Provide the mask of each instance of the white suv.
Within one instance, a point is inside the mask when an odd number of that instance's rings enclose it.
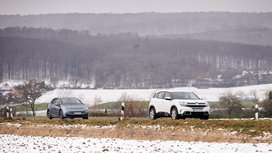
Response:
[[[203,119],[209,119],[210,112],[210,108],[207,101],[201,99],[196,95],[192,92],[183,91],[165,90],[164,91],[160,91],[156,92],[150,102],[149,107],[149,117],[152,119],[156,119],[157,117],[164,116],[171,116],[172,119],[176,119],[181,118],[185,119],[187,117],[193,117]]]

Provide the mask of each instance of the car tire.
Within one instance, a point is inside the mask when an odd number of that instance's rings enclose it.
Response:
[[[204,115],[206,116],[203,116],[199,119],[204,120],[208,120],[209,119],[209,115]]]
[[[59,112],[59,117],[62,119],[64,119],[63,111],[61,109]]]
[[[88,117],[84,117],[82,118],[88,120]]]
[[[187,118],[184,116],[180,116],[179,119],[181,119],[185,120]]]
[[[149,115],[150,119],[155,120],[156,118],[156,112],[155,108],[151,107],[153,108],[150,108]]]
[[[48,109],[47,112],[47,116],[50,120],[51,119],[53,118],[50,113]]]
[[[175,107],[171,109],[171,118],[174,120],[178,119],[178,112],[176,108]]]

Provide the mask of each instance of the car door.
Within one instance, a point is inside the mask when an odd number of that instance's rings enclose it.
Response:
[[[58,109],[57,102],[60,100],[58,99],[54,99],[51,104],[50,106],[50,110],[51,114],[55,117],[58,117],[59,113],[58,115]]]
[[[53,99],[50,103],[48,109],[49,113],[53,116],[55,116],[54,111],[54,110],[56,99]]]
[[[163,100],[165,92],[163,91],[161,91],[157,93],[155,99],[156,97],[156,107],[155,105],[156,112],[163,112],[163,106],[164,108],[163,104]]]
[[[164,113],[165,112],[166,112],[170,114],[170,110],[172,105],[172,97],[170,92],[165,92],[162,104],[163,104],[162,108]],[[168,99],[169,98],[171,99]]]
[[[54,115],[58,117],[59,116],[60,106],[60,99],[56,99],[56,101],[54,107]]]

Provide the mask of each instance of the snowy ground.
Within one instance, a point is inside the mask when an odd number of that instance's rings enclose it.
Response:
[[[218,143],[196,142],[169,141],[152,141],[134,140],[130,140],[107,138],[90,138],[68,137],[46,137],[28,136],[6,135],[0,135],[0,152],[33,152],[74,152],[164,152],[162,153],[171,152],[188,152],[192,153],[196,152],[201,153],[207,153],[211,152],[216,153],[231,153],[229,152],[243,153],[260,152],[267,153],[272,152],[272,144],[251,144],[247,143],[243,144],[233,143]]]
[[[143,100],[150,100],[154,93],[154,92],[159,89],[127,89],[105,90],[101,89],[93,90],[89,89],[89,90],[84,89],[78,90],[73,90],[57,89],[46,93],[36,101],[39,102],[50,102],[53,98],[57,97],[70,96],[74,96],[79,98],[84,102],[90,105],[92,105],[94,102],[95,97],[100,97],[103,103],[104,102],[111,102],[118,101],[122,94],[126,94],[132,97],[134,97]],[[230,91],[234,93],[243,92],[246,98],[252,96],[252,92],[256,91],[258,98],[263,99],[264,99],[265,95],[268,91],[272,89],[272,84],[263,84],[265,85],[245,86],[241,87],[225,88],[214,88],[200,89],[193,87],[186,87],[174,88],[177,89],[195,92],[201,98],[203,98],[209,101],[218,101],[220,96],[221,96],[225,93]]]

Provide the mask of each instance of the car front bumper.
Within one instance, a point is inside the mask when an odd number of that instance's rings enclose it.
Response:
[[[179,114],[183,116],[197,116],[195,117],[206,115],[210,115],[210,107],[193,107],[195,108],[190,107],[182,106],[184,107],[180,107],[179,110]]]
[[[86,111],[67,111],[65,112],[64,113],[64,117],[88,117],[89,115],[90,114]]]

